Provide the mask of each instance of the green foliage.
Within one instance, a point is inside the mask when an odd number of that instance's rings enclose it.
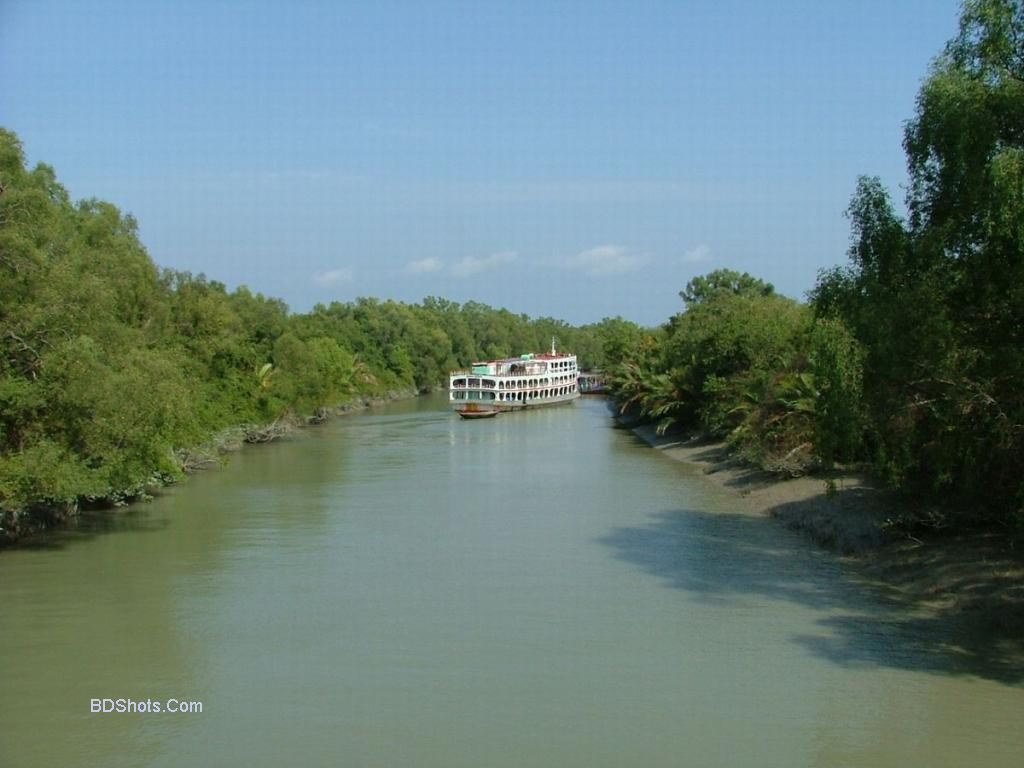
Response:
[[[838,461],[848,461],[859,457],[865,425],[862,408],[863,368],[863,348],[839,319],[820,319],[814,325],[811,336],[809,360],[810,374],[813,378],[815,407],[814,412],[814,441],[818,454],[827,467]]]
[[[745,272],[741,273],[730,269],[719,269],[707,274],[693,278],[679,294],[687,307],[716,298],[723,294],[746,296],[768,296],[774,294],[774,286]]]
[[[809,447],[817,406],[812,374],[806,370],[811,333],[811,318],[807,308],[790,299],[775,294],[771,286],[758,279],[729,270],[721,270],[694,279],[682,293],[687,309],[671,318],[656,336],[636,346],[611,368],[611,386],[622,410],[656,422],[661,433],[670,427],[693,429],[728,439],[731,445],[747,458],[763,466],[781,471],[801,472],[811,458]]]
[[[805,307],[786,297],[770,294],[722,292],[689,307],[687,311],[670,319],[664,353],[667,365],[689,365],[694,382],[700,385],[711,376],[726,377],[752,370],[776,370],[786,367],[798,353],[808,330],[809,317]]]
[[[104,487],[96,481],[82,459],[54,440],[42,438],[25,445],[15,453],[0,455],[0,496],[4,501],[3,510],[18,510],[34,504],[69,502],[82,496],[100,495]]]
[[[818,350],[819,357],[829,347],[828,363],[837,377],[829,385],[843,392],[842,371],[853,386],[858,359],[862,364],[861,413],[867,456],[893,485],[924,498],[960,503],[974,517],[1024,518],[1024,325],[1024,5],[1010,0],[971,0],[965,4],[958,35],[936,61],[919,94],[915,118],[907,124],[904,142],[912,181],[907,195],[908,222],[898,220],[879,181],[862,179],[850,209],[854,233],[850,267],[821,275],[813,299],[816,316],[841,320],[860,347],[859,353],[838,335]],[[857,414],[843,404],[856,402],[856,392],[836,397],[829,418],[834,421],[818,439],[839,458],[856,452],[857,427]]]
[[[586,349],[584,340],[579,340],[573,348],[579,351],[581,368],[597,368],[614,367],[636,353],[646,345],[650,344],[649,332],[635,324],[620,317],[605,318],[597,324],[580,329],[582,335],[590,336],[597,342],[596,349]]]
[[[741,456],[755,464],[771,471],[795,476],[803,473],[814,463],[813,440],[813,427],[817,412],[817,392],[813,375],[808,372],[787,371],[779,373],[761,371],[734,378],[732,390],[735,405],[728,415],[736,417],[736,425],[728,435],[728,442]]]
[[[600,365],[608,351],[619,357],[641,335],[639,327],[619,319],[577,329],[552,318],[532,319],[471,301],[462,305],[432,296],[417,305],[371,299],[317,306],[307,314],[290,314],[283,302],[240,287],[233,291],[203,275],[157,269],[139,241],[136,221],[109,203],[90,199],[74,205],[48,165],[27,170],[18,137],[0,128],[0,522],[15,519],[23,509],[75,503],[82,498],[119,502],[140,495],[155,476],[166,480],[180,474],[179,451],[208,442],[216,432],[239,425],[271,422],[285,415],[308,416],[358,397],[431,390],[442,382],[448,371],[476,360],[547,348],[553,335],[562,349],[578,349],[583,365]]]

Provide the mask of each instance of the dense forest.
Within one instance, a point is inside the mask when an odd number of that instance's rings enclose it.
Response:
[[[115,503],[140,496],[151,486],[172,481],[188,469],[215,461],[218,452],[234,443],[260,441],[280,433],[283,425],[321,419],[333,408],[362,400],[428,391],[442,383],[447,371],[475,360],[547,348],[553,335],[588,367],[605,363],[605,346],[616,355],[640,332],[636,325],[617,318],[578,328],[551,318],[534,319],[474,302],[460,304],[434,297],[415,304],[366,298],[317,306],[307,313],[290,313],[282,301],[191,274],[157,268],[139,241],[135,220],[102,200],[72,201],[48,165],[28,169],[16,135],[0,129],[0,512],[0,540],[73,513],[84,503]]]
[[[905,218],[898,215],[883,184],[876,178],[861,178],[848,210],[852,231],[849,264],[820,274],[807,305],[776,295],[771,285],[749,275],[722,270],[692,281],[681,294],[685,306],[614,371],[614,387],[624,409],[668,427],[700,430],[725,439],[746,459],[779,473],[798,473],[840,462],[862,463],[886,484],[908,495],[911,525],[955,526],[998,523],[1019,532],[1024,520],[1024,6],[1009,0],[974,0],[965,4],[959,32],[935,62],[922,86],[904,140],[910,177]]]

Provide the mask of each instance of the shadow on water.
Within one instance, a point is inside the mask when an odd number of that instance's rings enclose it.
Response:
[[[72,518],[63,527],[40,532],[9,547],[10,551],[19,550],[29,551],[52,550],[61,550],[71,545],[114,533],[157,533],[167,529],[172,521],[165,518],[154,517],[147,508],[139,506],[137,502],[134,506],[108,508],[84,511]]]
[[[814,621],[821,633],[806,633],[789,638],[812,655],[845,667],[882,667],[950,675],[972,675],[1009,684],[1024,682],[1024,668],[1020,663],[1019,644],[1006,644],[996,635],[968,628],[955,617],[954,607],[927,606],[858,578],[856,568],[817,548],[795,533],[787,532],[770,519],[734,513],[675,510],[654,514],[648,525],[617,528],[598,540],[619,558],[662,580],[669,587],[689,592],[699,600],[729,609],[751,598],[792,603],[825,614]]]

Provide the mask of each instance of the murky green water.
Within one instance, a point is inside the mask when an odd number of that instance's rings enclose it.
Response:
[[[771,522],[738,514],[730,498],[611,426],[600,400],[471,423],[458,421],[438,399],[424,399],[338,420],[284,443],[243,451],[224,470],[209,472],[96,530],[50,540],[44,548],[0,553],[0,766],[527,766],[1020,766],[1024,760],[1024,686],[1005,670],[989,672],[943,651],[941,635],[927,634],[851,579],[837,562]],[[201,701],[202,714],[90,713],[93,698]]]

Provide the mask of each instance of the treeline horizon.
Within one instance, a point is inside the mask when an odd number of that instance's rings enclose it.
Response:
[[[774,294],[772,286],[748,274],[722,270],[694,280],[680,293],[685,306],[612,372],[613,389],[623,408],[667,428],[703,431],[726,441],[744,458],[767,469],[792,475],[842,462],[863,465],[887,485],[903,493],[908,503],[903,523],[940,528],[993,524],[1018,536],[1024,529],[1024,5],[1018,0],[968,0],[963,7],[959,31],[936,59],[917,96],[915,116],[905,125],[904,145],[911,182],[906,193],[906,220],[896,215],[887,190],[877,178],[861,177],[848,210],[852,231],[848,265],[821,272],[806,305]]]
[[[549,317],[535,318],[471,301],[462,304],[431,296],[416,304],[370,298],[316,305],[310,312],[291,313],[283,301],[185,272],[158,268],[139,241],[136,221],[109,203],[93,199],[73,203],[51,167],[41,163],[28,170],[20,142],[13,132],[0,128],[0,503],[0,541],[72,515],[82,503],[118,503],[142,496],[147,488],[180,479],[196,448],[207,458],[219,432],[243,426],[259,437],[259,425],[320,419],[330,410],[362,399],[426,392],[442,384],[448,371],[482,358],[504,357],[548,348],[553,335],[586,366],[602,366],[607,345],[614,350],[639,333],[639,326],[617,317],[578,327]]]

